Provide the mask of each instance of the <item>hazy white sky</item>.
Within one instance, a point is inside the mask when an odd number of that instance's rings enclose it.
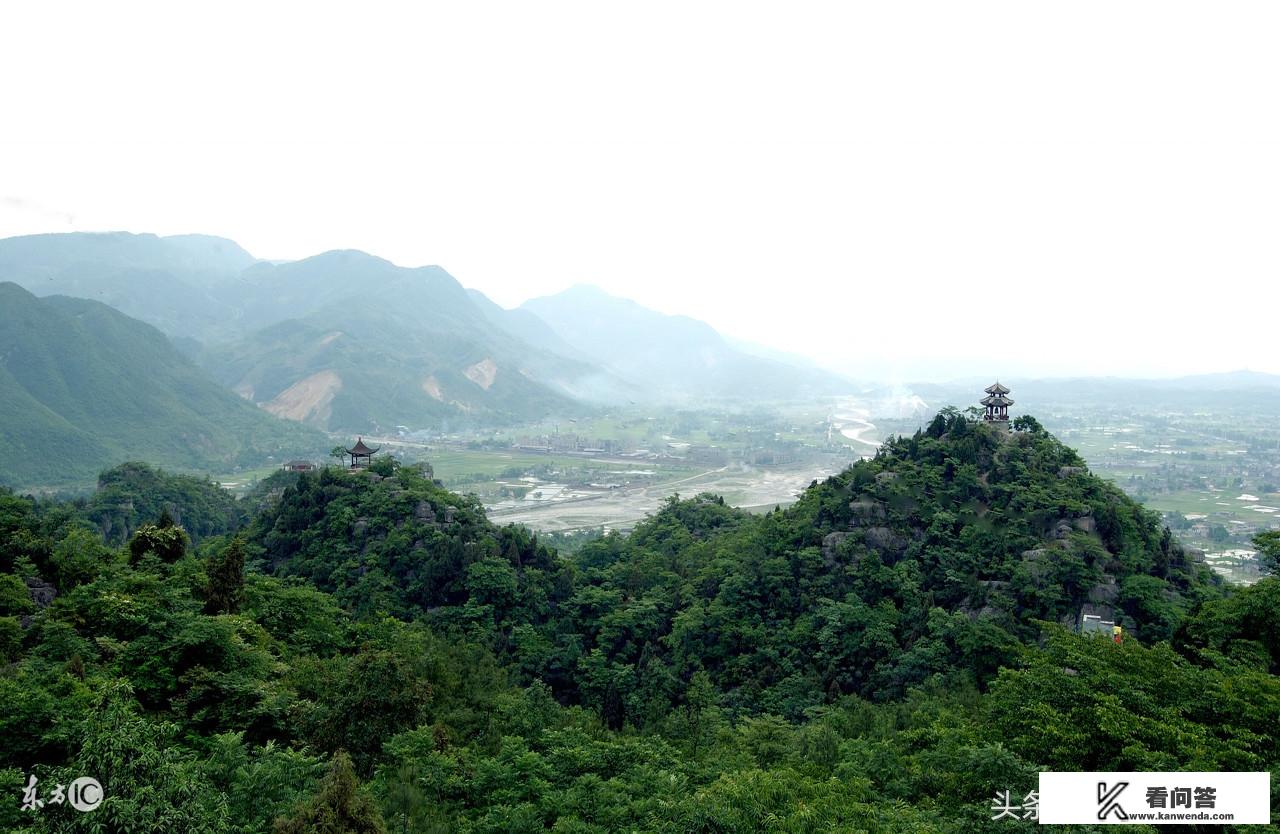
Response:
[[[437,263],[507,306],[584,281],[664,311],[692,314],[735,336],[814,356],[860,375],[1128,373],[1175,374],[1246,367],[1280,373],[1275,324],[1280,283],[1280,6],[1275,2],[869,3],[283,3],[63,3],[7,4],[0,21],[0,236],[70,230],[201,232],[231,237],[262,258],[297,258],[334,248],[359,248],[406,265]]]

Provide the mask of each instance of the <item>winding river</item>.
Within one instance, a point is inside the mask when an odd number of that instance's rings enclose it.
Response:
[[[841,403],[830,418],[831,427],[839,432],[844,437],[856,443],[865,445],[869,448],[864,452],[864,456],[870,456],[880,445],[879,440],[867,439],[866,435],[875,431],[875,425],[866,419],[868,412],[850,403]]]

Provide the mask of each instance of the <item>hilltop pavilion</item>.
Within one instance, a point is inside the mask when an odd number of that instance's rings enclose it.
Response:
[[[379,451],[380,447],[368,447],[360,436],[357,442],[352,448],[346,450],[346,454],[350,456],[350,460],[349,469],[354,470],[367,468],[370,464],[372,455]]]
[[[1011,390],[997,382],[984,390],[988,395],[979,402],[986,408],[982,419],[986,422],[995,423],[1007,429],[1009,420],[1008,407],[1015,402],[1006,396]]]

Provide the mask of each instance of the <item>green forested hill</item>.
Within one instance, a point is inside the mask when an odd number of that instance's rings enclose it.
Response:
[[[602,711],[616,728],[678,702],[678,683],[704,671],[732,705],[793,718],[844,695],[892,699],[936,676],[983,683],[1040,633],[1044,621],[1074,626],[1084,604],[1109,610],[1131,636],[1153,641],[1170,638],[1186,610],[1221,593],[1213,574],[1167,535],[1155,516],[1089,472],[1077,455],[1027,419],[1025,429],[1006,436],[953,412],[939,417],[919,436],[891,440],[876,457],[811,488],[789,509],[755,517],[707,496],[670,504],[628,536],[613,535],[585,546],[569,564],[548,558],[536,542],[484,523],[473,501],[453,498],[421,481],[363,484],[335,476],[307,479],[257,519],[251,536],[277,571],[308,577],[352,607],[459,622],[488,635],[497,651],[548,682],[562,680],[572,696]],[[539,587],[536,613],[518,588]]]
[[[231,492],[208,480],[194,476],[170,473],[140,462],[130,462],[109,469],[99,475],[96,490],[85,501],[80,514],[95,525],[108,542],[121,544],[142,525],[153,521],[163,513],[168,513],[176,523],[182,526],[196,544],[203,538],[234,532],[245,525],[250,517],[248,505],[234,497]]]
[[[19,486],[89,484],[102,468],[129,458],[183,468],[227,468],[242,463],[260,463],[269,454],[288,454],[325,448],[319,433],[276,419],[220,387],[178,352],[160,332],[97,302],[56,296],[39,299],[12,283],[0,283],[0,442],[0,481]]]
[[[793,508],[753,517],[708,496],[673,501],[630,534],[606,536],[562,558],[525,529],[492,526],[474,500],[443,491],[421,472],[384,459],[360,475],[324,469],[261,497],[243,539],[206,538],[194,553],[174,527],[143,525],[124,549],[104,546],[79,509],[0,494],[0,755],[0,789],[18,794],[31,773],[47,784],[81,773],[105,774],[102,817],[0,807],[0,827],[21,832],[78,831],[93,823],[116,831],[303,832],[342,819],[340,830],[428,832],[999,832],[1040,830],[1033,819],[991,820],[996,792],[1025,797],[1040,770],[1263,770],[1280,771],[1280,684],[1275,612],[1280,609],[1280,578],[1240,590],[1223,587],[1161,530],[1150,513],[1087,473],[1078,457],[1026,418],[1007,439],[952,413],[808,491]],[[1103,594],[1130,631],[1121,646],[1055,623]],[[149,478],[127,476],[135,491]]]
[[[419,428],[537,418],[578,408],[567,392],[600,373],[590,365],[531,346],[491,323],[453,277],[439,267],[403,268],[361,252],[338,250],[284,265],[258,264],[225,290],[241,310],[234,324],[244,332],[201,353],[200,360],[220,381],[276,414],[332,430],[367,431],[404,425]]]

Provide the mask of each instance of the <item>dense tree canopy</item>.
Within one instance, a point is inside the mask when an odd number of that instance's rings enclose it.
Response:
[[[128,539],[108,538],[82,505],[0,496],[0,790],[19,797],[32,774],[44,788],[86,772],[101,780],[107,799],[94,813],[0,806],[0,829],[19,831],[361,831],[420,832],[1033,831],[1034,820],[991,820],[990,800],[999,790],[1025,796],[1041,769],[1274,770],[1280,767],[1280,577],[1243,589],[1225,588],[1145,510],[1088,473],[1079,457],[1028,420],[1006,437],[950,411],[913,436],[889,440],[877,456],[809,488],[792,508],[751,516],[707,495],[671,500],[629,534],[609,533],[561,557],[527,529],[491,525],[476,500],[444,491],[420,471],[383,464],[359,475],[333,469],[287,478],[247,500],[189,548],[182,503],[145,495]],[[1075,633],[1084,605],[1112,610],[1128,634],[1123,644]]]

